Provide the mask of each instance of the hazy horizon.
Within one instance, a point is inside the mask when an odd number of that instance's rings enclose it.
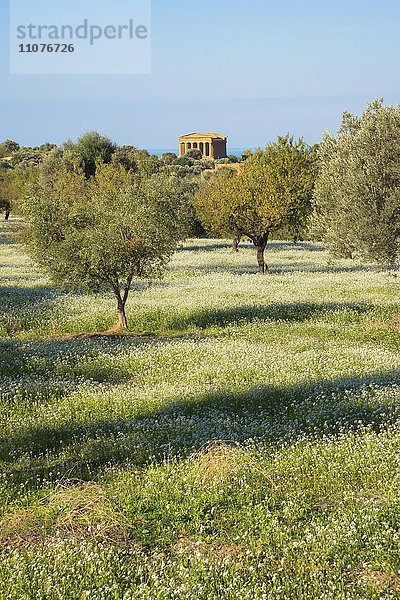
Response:
[[[379,97],[392,104],[399,100],[400,48],[398,38],[400,3],[390,0],[380,2],[335,0],[323,3],[311,0],[300,3],[290,0],[251,0],[246,3],[236,0],[205,0],[201,3],[185,3],[181,0],[152,0],[152,73],[147,75],[9,75],[9,10],[7,2],[0,5],[0,32],[2,48],[0,55],[0,139],[11,138],[24,145],[36,146],[46,141],[60,144],[69,138],[75,139],[85,131],[96,130],[120,144],[132,144],[144,148],[175,148],[179,135],[192,131],[216,131],[228,136],[231,148],[263,147],[278,135],[289,133],[312,144],[321,138],[325,130],[336,131],[342,111],[361,113],[367,102]],[[96,0],[96,6],[111,7],[107,0]],[[82,6],[82,1],[70,0],[73,7]],[[84,7],[93,5],[94,0],[84,0]],[[125,3],[129,0],[118,0],[115,4],[116,13],[120,2]]]

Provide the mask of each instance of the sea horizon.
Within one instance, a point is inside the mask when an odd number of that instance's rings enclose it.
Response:
[[[155,155],[159,157],[163,154],[167,152],[172,152],[179,155],[179,151],[178,148],[151,148],[147,150],[150,155]],[[230,155],[241,157],[246,150],[255,150],[255,148],[242,147],[244,148],[228,148],[227,153],[228,157]]]

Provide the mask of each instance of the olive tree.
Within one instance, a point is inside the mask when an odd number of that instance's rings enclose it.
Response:
[[[0,163],[0,211],[5,211],[5,220],[8,220],[11,212],[11,182],[10,177],[8,171],[9,170],[7,165],[3,165],[3,163]]]
[[[36,167],[26,166],[21,164],[14,168],[9,165],[5,167],[0,162],[0,209],[5,210],[5,218],[7,221],[11,213],[11,211],[19,213],[20,199],[24,196],[25,190],[29,185],[37,180],[38,176],[38,168]]]
[[[188,186],[177,178],[163,175],[155,175],[145,179],[135,177],[121,166],[107,165],[97,165],[96,176],[87,181],[84,172],[68,170],[65,165],[50,183],[48,177],[41,178],[37,184],[32,185],[24,206],[24,213],[27,223],[26,241],[35,259],[50,275],[57,284],[76,290],[99,291],[107,288],[114,294],[117,304],[118,324],[124,330],[127,326],[125,307],[134,278],[152,276],[160,273],[171,255],[177,243],[185,237],[189,218]]]
[[[261,273],[269,272],[265,261],[264,254],[270,234],[282,227],[304,222],[311,209],[311,198],[315,175],[314,160],[311,149],[302,139],[295,141],[288,135],[268,145],[265,151],[259,150],[249,156],[237,171],[227,168],[221,169],[199,189],[195,202],[196,209],[205,226],[220,235],[229,235],[235,239],[245,236],[251,239],[257,250],[257,262]]]
[[[75,142],[68,140],[64,145],[64,150],[65,154],[78,163],[84,170],[86,178],[89,178],[95,174],[97,162],[106,163],[110,163],[117,147],[108,137],[100,135],[97,131],[91,131],[84,134]]]
[[[340,129],[336,136],[326,134],[319,148],[320,173],[315,186],[313,228],[314,234],[325,242],[333,254],[339,257],[350,257],[371,260],[387,265],[393,265],[399,257],[400,251],[400,106],[384,106],[381,99],[369,104],[361,117],[344,112]]]
[[[20,145],[16,142],[8,139],[1,143],[0,144],[0,158],[7,157],[11,155],[20,149]]]

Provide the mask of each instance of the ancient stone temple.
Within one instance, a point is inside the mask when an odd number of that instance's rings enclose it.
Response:
[[[201,151],[204,159],[211,159],[225,158],[227,155],[227,137],[225,136],[213,133],[191,133],[180,137],[179,138],[179,156],[183,156],[189,150],[196,149]]]

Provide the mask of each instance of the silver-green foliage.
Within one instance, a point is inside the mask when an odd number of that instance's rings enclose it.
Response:
[[[189,220],[188,187],[177,178],[159,174],[145,179],[134,177],[122,168],[109,165],[98,165],[96,175],[87,182],[83,173],[70,171],[63,165],[58,174],[54,172],[51,180],[42,175],[38,183],[30,188],[24,207],[27,231],[26,240],[29,248],[37,263],[47,271],[55,282],[71,289],[98,291],[105,289],[111,290],[117,298],[120,324],[126,328],[125,305],[133,278],[159,273],[169,259],[177,243],[185,237]]]
[[[345,112],[342,118],[342,124],[337,135],[326,134],[319,148],[320,164],[320,174],[315,187],[314,200],[315,205],[314,230],[336,256],[359,258],[365,260],[372,260],[382,264],[392,265],[397,261],[400,251],[400,106],[384,106],[382,100],[376,100],[367,106],[362,116],[358,117]]]

